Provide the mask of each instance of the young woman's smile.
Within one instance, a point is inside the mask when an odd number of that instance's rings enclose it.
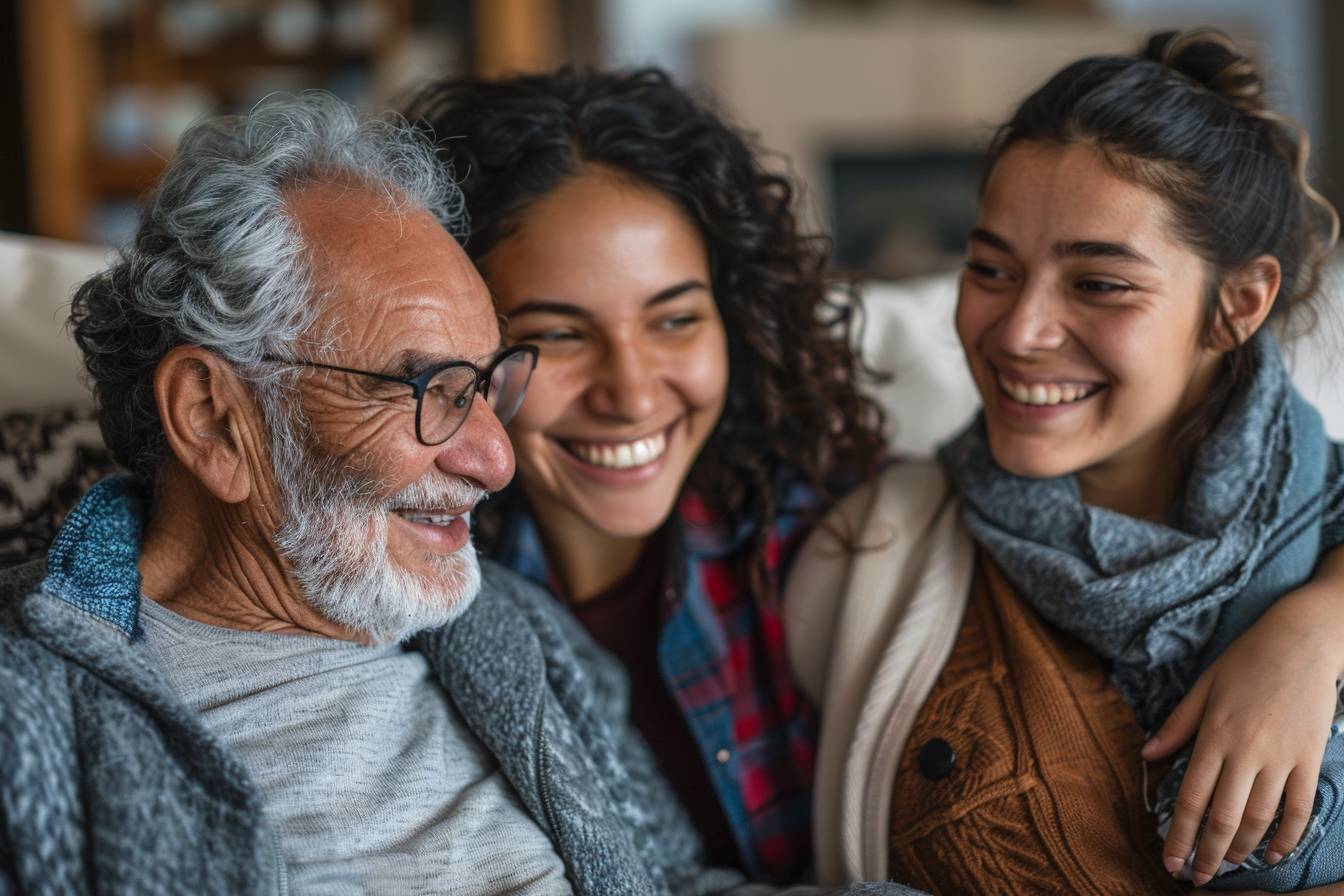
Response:
[[[614,483],[639,481],[656,475],[662,467],[670,442],[670,436],[682,418],[680,417],[670,425],[653,429],[644,435],[609,439],[569,438],[554,435],[550,437],[565,455],[578,465],[581,473]]]
[[[971,233],[957,312],[957,329],[983,401],[990,442],[996,461],[1008,471],[1031,478],[1078,474],[1085,494],[1101,503],[1170,463],[1170,436],[1211,381],[1219,355],[1203,343],[1207,270],[1199,257],[1170,234],[1164,199],[1116,175],[1092,146],[1025,142],[1010,147],[996,163],[985,189],[978,223]]]
[[[542,352],[526,400],[509,430],[517,452],[519,481],[550,539],[581,530],[604,538],[643,539],[667,519],[695,460],[717,422],[725,400],[728,373],[726,339],[711,289],[707,250],[698,229],[671,198],[596,167],[574,177],[526,210],[516,231],[496,245],[481,264],[508,325],[508,340],[537,344]]]
[[[1084,403],[1099,397],[1106,387],[1106,383],[1058,375],[1046,375],[1024,371],[1019,373],[1010,367],[998,367],[991,363],[989,367],[996,379],[998,387],[997,408],[1006,416],[1026,422],[1050,419],[1080,411]]]

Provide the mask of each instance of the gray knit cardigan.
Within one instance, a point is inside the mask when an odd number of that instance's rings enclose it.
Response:
[[[167,687],[145,654],[138,626],[140,507],[127,480],[109,480],[96,485],[69,517],[46,559],[0,573],[0,894],[218,894],[222,896],[284,893],[284,874],[277,837],[263,819],[261,797],[244,766]],[[639,737],[627,723],[627,686],[622,672],[547,595],[520,577],[487,562],[480,595],[458,621],[415,640],[461,715],[495,757],[531,815],[552,840],[578,894],[706,894],[727,892],[743,882],[737,873],[704,868],[698,837]],[[909,893],[896,884],[853,887],[852,893]]]

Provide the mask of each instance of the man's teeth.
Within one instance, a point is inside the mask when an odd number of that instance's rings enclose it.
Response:
[[[573,441],[566,441],[567,447],[576,455],[589,464],[610,469],[628,469],[644,466],[662,456],[668,446],[665,434],[659,433],[653,436],[629,442],[617,443],[589,443]]]
[[[1010,380],[1000,374],[997,378],[1002,389],[1017,402],[1030,405],[1054,405],[1073,402],[1089,396],[1094,390],[1088,386],[1062,385],[1051,383],[1026,383]]]
[[[396,514],[411,522],[443,526],[448,525],[460,517],[458,515],[430,513],[406,510],[397,510]]]

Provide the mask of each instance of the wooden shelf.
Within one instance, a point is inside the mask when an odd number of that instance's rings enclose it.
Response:
[[[200,106],[200,114],[236,111],[239,102],[250,102],[268,77],[283,86],[327,86],[352,66],[369,70],[411,30],[412,0],[369,0],[379,5],[382,31],[368,47],[339,48],[332,39],[315,41],[311,51],[289,53],[266,45],[256,23],[222,34],[218,41],[188,50],[171,44],[163,18],[171,12],[169,0],[128,0],[124,14],[108,22],[90,18],[89,5],[76,0],[21,0],[19,10],[23,41],[23,71],[32,230],[41,235],[67,239],[110,239],[124,234],[100,234],[103,208],[120,206],[146,192],[167,163],[148,147],[137,153],[138,143],[158,146],[173,139],[173,132]],[[220,8],[260,18],[268,7],[262,0],[216,0]],[[180,104],[185,87],[192,102],[184,113]],[[316,7],[330,15],[332,3]]]
[[[89,167],[92,177],[92,186],[97,193],[108,198],[137,198],[150,188],[162,173],[167,163],[163,158],[148,152],[143,156],[120,157],[101,156],[93,159]]]
[[[415,37],[415,10],[445,0],[377,0],[380,31],[366,46],[339,46],[334,31],[336,0],[317,0],[316,9],[325,17],[310,48],[294,53],[265,42],[261,17],[274,6],[265,0],[212,0],[220,15],[241,16],[198,47],[172,46],[165,22],[173,0],[125,0],[125,12],[109,21],[96,19],[98,5],[76,0],[19,0],[22,84],[31,230],[36,234],[65,239],[106,241],[126,234],[99,233],[100,222],[127,218],[101,214],[141,195],[161,173],[166,161],[155,154],[183,123],[200,114],[239,112],[267,90],[371,84],[378,65]],[[460,54],[482,71],[537,70],[561,62],[562,0],[458,0],[469,9],[457,38],[474,49]]]

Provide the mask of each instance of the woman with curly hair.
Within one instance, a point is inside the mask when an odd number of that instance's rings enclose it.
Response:
[[[492,82],[468,78],[434,83],[414,97],[407,115],[432,127],[463,188],[473,230],[465,246],[493,290],[509,341],[539,345],[538,375],[510,431],[519,465],[515,484],[479,512],[482,550],[548,586],[596,640],[622,659],[630,675],[632,716],[702,834],[713,862],[737,865],[756,878],[797,879],[809,862],[815,716],[791,678],[785,658],[777,597],[796,544],[838,494],[874,470],[882,448],[880,411],[856,387],[866,372],[850,346],[854,292],[839,304],[832,299],[827,240],[800,232],[789,181],[765,171],[748,140],[658,71],[588,72],[565,70]]]

